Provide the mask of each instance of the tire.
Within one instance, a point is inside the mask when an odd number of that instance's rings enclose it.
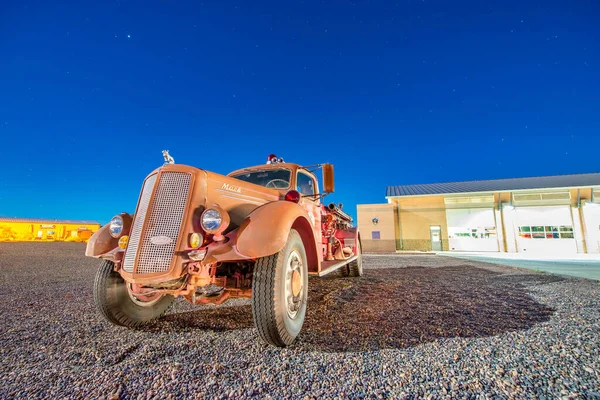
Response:
[[[349,269],[348,264],[342,266],[334,271],[328,274],[321,278],[333,278],[331,279],[338,278],[347,278],[349,275]]]
[[[300,332],[305,318],[308,293],[308,273],[306,252],[300,236],[296,230],[292,229],[285,246],[280,252],[257,260],[254,266],[252,286],[252,308],[254,323],[259,335],[266,343],[280,347],[285,347],[293,343]]]
[[[363,275],[362,256],[362,250],[361,246],[360,241],[361,240],[357,239],[358,258],[348,264],[349,274],[350,277],[359,277]]]
[[[94,284],[94,300],[98,311],[102,314],[105,319],[114,324],[131,328],[137,328],[150,323],[156,320],[168,310],[175,298],[170,295],[164,295],[155,300],[151,301],[145,306],[142,301],[135,301],[130,294],[125,281],[114,269],[114,263],[105,259],[100,266],[97,272]]]

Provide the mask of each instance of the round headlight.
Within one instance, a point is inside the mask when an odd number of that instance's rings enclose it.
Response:
[[[228,227],[230,222],[230,217],[227,211],[223,210],[218,204],[214,204],[211,208],[206,209],[201,215],[200,222],[202,229],[207,233],[212,234],[212,240],[216,242],[227,240],[223,234]]]
[[[203,229],[207,232],[213,232],[217,230],[221,226],[222,222],[222,217],[219,211],[215,209],[208,209],[202,214],[201,223]]]
[[[109,230],[111,235],[115,238],[119,237],[121,234],[123,230],[123,220],[120,216],[116,216],[111,219],[111,220],[109,224]]]

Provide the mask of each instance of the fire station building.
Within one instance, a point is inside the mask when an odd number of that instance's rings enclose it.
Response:
[[[100,223],[93,221],[81,221],[65,220],[43,219],[28,219],[20,218],[0,217],[0,241],[70,241],[83,242],[88,240],[94,232],[100,228]]]
[[[394,186],[387,187],[387,204],[370,204],[358,205],[358,225],[360,233],[364,252],[425,251],[457,251],[526,253],[566,255],[580,253],[600,253],[600,173],[586,174],[464,182]]]

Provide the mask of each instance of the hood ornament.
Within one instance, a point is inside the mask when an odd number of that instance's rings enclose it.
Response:
[[[164,165],[169,164],[174,164],[175,162],[173,157],[169,154],[169,150],[163,150],[162,153],[164,160]]]

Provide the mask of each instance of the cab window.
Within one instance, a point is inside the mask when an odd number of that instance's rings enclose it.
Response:
[[[298,171],[297,178],[297,186],[296,190],[304,195],[313,195],[316,193],[314,181],[312,177],[304,173]]]
[[[287,169],[269,169],[267,170],[260,170],[240,173],[236,175],[231,175],[232,177],[240,180],[269,188],[282,189],[288,188],[291,175],[291,171]]]

